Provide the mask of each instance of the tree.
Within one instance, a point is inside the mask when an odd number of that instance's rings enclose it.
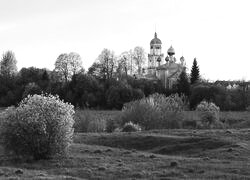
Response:
[[[22,97],[25,98],[29,95],[40,94],[42,93],[42,89],[34,82],[30,83],[25,86],[25,89],[23,93]]]
[[[113,51],[107,50],[109,49],[104,49],[98,57],[97,60],[92,66],[89,70],[89,74],[93,73],[93,74],[97,75],[99,79],[108,80],[112,79],[114,76],[115,69],[116,65],[116,58]]]
[[[197,81],[198,83],[198,81],[200,77],[199,71],[199,67],[198,67],[196,58],[194,58],[194,59],[191,71],[191,79],[190,77],[191,84],[195,84]]]
[[[0,63],[0,70],[1,74],[5,76],[6,77],[8,77],[16,74],[17,72],[17,65],[16,67],[17,61],[15,57],[15,54],[11,51],[7,51],[7,52],[3,54],[2,59]]]
[[[102,67],[100,63],[96,62],[94,62],[90,68],[89,66],[88,73],[87,74],[92,76],[98,79],[101,78],[102,74],[101,76],[101,69]]]
[[[72,80],[69,84],[74,97],[73,96],[73,101],[72,103],[77,106],[84,107],[86,106],[91,107],[101,106],[104,102],[105,101],[103,95],[104,97],[104,91],[101,84],[93,76],[86,74],[78,74],[74,76],[73,76]]]
[[[179,76],[179,80],[178,78],[176,86],[177,87],[177,91],[180,95],[182,93],[186,95],[187,96],[191,95],[190,94],[190,84],[189,84],[187,75],[185,70],[183,70]]]
[[[125,51],[127,52],[123,52],[120,56],[118,62],[118,66],[117,70],[119,75],[122,75],[124,72],[126,76],[127,77],[129,69],[129,63],[130,57],[129,52]]]
[[[42,80],[43,76],[45,70],[43,69],[41,69],[33,67],[28,67],[30,68],[23,68],[19,71],[18,75],[19,79],[19,83],[24,86],[29,83],[34,82],[36,83]]]
[[[44,69],[44,72],[42,74],[41,79],[38,83],[38,84],[45,93],[46,91],[47,93],[48,89],[50,82],[50,78],[48,73],[46,69]]]
[[[112,86],[107,90],[106,94],[107,104],[108,108],[122,109],[124,103],[129,102],[133,100],[133,91],[132,87],[126,84],[120,83],[120,84],[113,86]]]
[[[82,65],[82,61],[80,55],[76,53],[72,52],[68,54],[65,53],[61,55],[60,54],[55,63],[55,71],[60,72],[62,74],[63,78],[64,79],[66,83],[71,79],[73,75],[81,71],[81,69],[83,69]]]
[[[137,71],[140,76],[142,72],[142,68],[145,63],[146,59],[145,52],[143,48],[142,47],[138,47],[138,46],[134,48],[133,57],[134,61],[135,59],[135,64],[137,67]]]
[[[78,73],[79,72],[84,72],[84,70],[82,66],[82,62],[81,57],[80,55],[74,52],[70,52],[72,53],[69,53],[68,57],[71,65],[72,74],[74,75]]]

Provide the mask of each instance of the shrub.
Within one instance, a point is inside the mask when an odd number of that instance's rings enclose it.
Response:
[[[133,99],[134,100],[142,99],[144,96],[145,98],[145,96],[142,90],[140,89],[132,89]]]
[[[202,101],[196,108],[196,110],[198,113],[201,119],[201,126],[205,128],[208,128],[217,127],[221,125],[221,122],[219,120],[219,115],[220,109],[213,103],[208,102],[204,101]]]
[[[133,122],[129,122],[125,124],[122,129],[122,132],[132,132],[141,131],[141,127],[137,124],[131,123]]]
[[[159,106],[161,110],[162,121],[159,124],[160,127],[169,128],[171,129],[176,128],[180,128],[182,123],[183,117],[183,111],[184,105],[183,98],[184,100],[185,96],[180,96],[177,94],[171,94],[170,96],[166,97],[162,95],[160,95],[160,96],[156,94],[155,98],[154,96],[152,97],[156,99],[156,102],[161,106]]]
[[[125,104],[124,108],[123,108],[121,116],[122,124],[124,124],[130,121],[136,124],[140,124],[141,126],[147,130],[157,128],[158,121],[162,118],[161,117],[160,110],[155,107],[151,105],[144,99],[135,101]]]
[[[109,108],[122,109],[124,103],[131,101],[133,98],[133,92],[132,88],[128,85],[122,85],[118,86],[111,86],[108,90],[106,94],[107,98],[107,104]]]
[[[18,156],[25,157],[32,157],[35,159],[45,159],[50,158],[54,155],[59,154],[65,154],[69,145],[72,141],[72,138],[74,130],[72,127],[74,123],[73,117],[74,111],[73,106],[60,100],[57,96],[47,95],[33,95],[23,99],[17,108],[7,108],[2,115],[3,122],[1,128],[1,135],[3,140],[3,144],[6,152],[11,152]]]
[[[177,94],[167,97],[163,95],[159,94],[155,93],[157,94],[150,95],[149,97],[139,100],[133,101],[124,105],[122,112],[121,118],[122,120],[122,124],[124,124],[130,121],[136,124],[140,125],[147,130],[149,129],[170,128],[179,128],[181,124],[182,117],[183,105],[182,97],[179,97]]]

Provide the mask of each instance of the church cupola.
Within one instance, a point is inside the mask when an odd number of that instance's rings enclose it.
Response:
[[[160,55],[157,59],[158,65],[159,67],[161,62],[161,57]]]
[[[161,53],[161,44],[162,44],[161,40],[157,37],[157,33],[155,32],[154,38],[150,41],[150,54],[157,55],[158,57]]]
[[[172,48],[172,44],[171,46],[168,50],[167,52],[169,56],[171,56],[175,55],[175,51],[173,47]]]
[[[161,62],[161,58],[160,55],[157,59],[158,62]]]
[[[174,57],[175,53],[175,51],[173,47],[172,48],[172,44],[171,46],[168,50],[167,52],[168,56],[167,57],[169,61],[169,63],[173,63],[174,62],[175,63],[176,62],[176,58]]]
[[[169,60],[169,56],[166,56],[165,60],[168,64]]]
[[[180,59],[181,64],[184,65],[185,61],[185,57],[184,59],[183,55]]]
[[[155,32],[154,38],[151,40],[150,45],[157,45],[155,44],[160,45],[162,44],[161,40],[157,37],[157,33]]]

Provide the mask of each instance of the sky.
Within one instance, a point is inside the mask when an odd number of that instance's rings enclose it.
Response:
[[[137,46],[143,47],[148,54],[150,49],[149,44],[156,31],[162,42],[162,51],[166,56],[168,48],[172,45],[175,50],[177,59],[184,55],[187,64],[188,72],[190,72],[193,60],[196,56],[202,77],[209,80],[250,80],[250,48],[250,1],[246,0],[127,0],[0,0],[0,53],[4,53],[8,50],[12,50],[15,54],[18,62],[17,65],[19,70],[23,67],[31,67],[31,66],[53,70],[56,59],[61,53],[77,52],[81,55],[84,68],[88,69],[97,58],[104,48],[112,50],[118,55]]]

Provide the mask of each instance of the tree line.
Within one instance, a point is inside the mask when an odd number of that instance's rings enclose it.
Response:
[[[121,109],[124,103],[139,99],[154,93],[164,94],[167,96],[173,93],[184,94],[187,98],[187,105],[190,109],[194,109],[198,103],[204,100],[213,102],[223,110],[245,110],[250,104],[248,101],[249,91],[245,89],[226,90],[225,88],[203,81],[200,76],[199,67],[196,59],[194,59],[191,73],[187,74],[185,69],[180,75],[175,86],[171,89],[166,89],[160,80],[150,80],[136,77],[143,74],[145,70],[143,68],[146,62],[146,58],[144,49],[140,47],[135,47],[134,49],[123,53],[119,56],[115,56],[114,52],[108,49],[104,49],[89,69],[85,71],[82,65],[82,60],[80,55],[73,52],[60,54],[55,61],[55,66],[53,70],[43,69],[34,67],[22,68],[19,72],[16,67],[17,62],[15,55],[12,51],[8,51],[3,54],[0,64],[0,107],[4,107],[12,105],[17,105],[22,99],[30,94],[43,94],[41,93],[57,94],[61,98],[77,107],[83,108],[106,109]]]

